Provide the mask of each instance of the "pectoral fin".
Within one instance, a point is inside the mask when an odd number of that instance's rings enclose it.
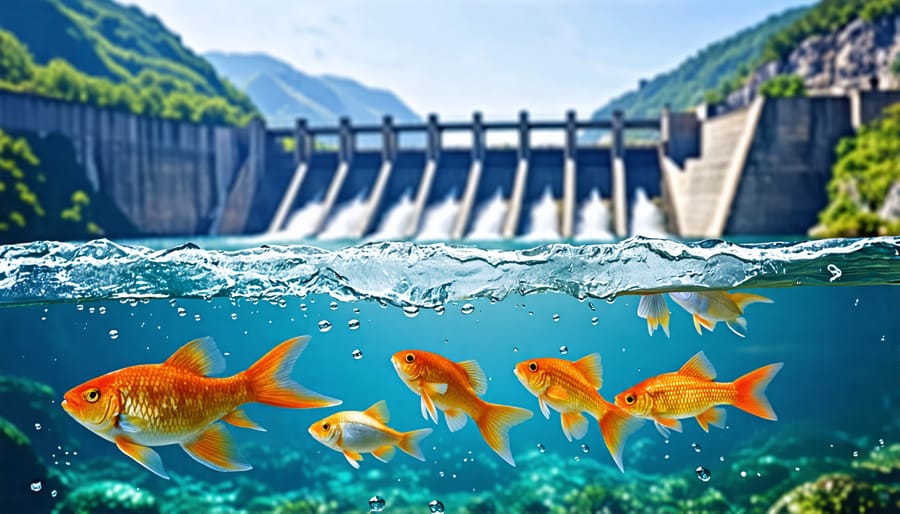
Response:
[[[427,420],[430,416],[434,423],[438,423],[436,407],[434,405],[430,397],[423,391],[421,394],[421,410],[423,418]]]
[[[265,432],[266,430],[250,419],[242,409],[238,408],[225,415],[221,420],[235,426]]]
[[[539,399],[539,403],[540,409],[545,418],[548,419],[550,418],[550,413],[549,408],[543,396],[542,396],[537,399]]]
[[[568,393],[563,387],[556,385],[551,385],[545,392],[545,396],[550,400],[558,402],[568,400]]]
[[[698,334],[702,335],[702,331],[701,327],[706,329],[712,332],[715,326],[715,322],[711,321],[700,316],[694,313],[693,318],[695,328]]]
[[[561,412],[561,423],[564,433],[569,441],[573,439],[581,439],[586,435],[588,428],[587,420],[580,412]]]
[[[116,446],[125,454],[155,474],[165,479],[170,479],[164,468],[160,456],[152,449],[135,443],[126,437],[120,436],[115,439]]]
[[[713,407],[696,416],[696,420],[704,431],[708,432],[708,425],[712,425],[721,428],[725,426],[726,411],[721,408],[717,408]]]
[[[363,457],[358,453],[351,450],[347,450],[343,450],[343,455],[350,465],[356,469],[359,469],[360,467],[359,461],[363,461]]]
[[[223,425],[217,423],[209,426],[206,430],[190,440],[180,443],[181,447],[193,458],[199,462],[215,470],[228,472],[249,470],[253,468],[248,464],[242,463],[236,460],[236,451],[232,441]]]
[[[669,433],[668,429],[676,430],[674,431],[678,432],[682,432],[682,426],[681,422],[677,419],[657,417],[658,418],[653,418],[657,429],[664,437],[669,437]]]
[[[125,414],[119,414],[117,418],[118,427],[125,432],[133,434],[141,432],[146,426],[146,420],[138,417]]]
[[[393,446],[385,446],[372,451],[372,455],[379,460],[386,463],[392,459],[395,454],[395,450]]]

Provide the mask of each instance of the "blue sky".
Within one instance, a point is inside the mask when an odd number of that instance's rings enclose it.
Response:
[[[493,0],[476,2],[468,0],[335,0],[315,2],[295,0],[123,0],[157,16],[195,51],[265,52],[286,61],[306,73],[344,75],[368,85],[390,89],[420,114],[438,112],[443,120],[468,118],[473,110],[482,110],[489,119],[512,118],[523,107],[531,111],[533,118],[559,118],[567,108],[574,108],[582,118],[610,98],[634,87],[640,78],[648,78],[671,68],[706,45],[762,20],[767,16],[810,1],[782,0]]]

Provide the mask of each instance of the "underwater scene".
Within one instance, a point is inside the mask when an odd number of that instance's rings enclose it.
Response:
[[[612,244],[481,248],[440,244],[378,243],[328,249],[244,239],[202,239],[186,245],[146,242],[33,243],[0,247],[0,317],[4,355],[0,362],[0,511],[12,513],[385,513],[900,512],[900,281],[900,237],[772,243],[678,242],[637,237]]]

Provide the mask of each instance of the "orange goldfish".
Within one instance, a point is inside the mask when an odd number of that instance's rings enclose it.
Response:
[[[643,423],[642,419],[633,417],[622,409],[604,399],[597,390],[602,386],[602,371],[599,354],[593,353],[573,362],[557,358],[542,358],[519,362],[513,371],[525,388],[539,399],[540,409],[548,420],[550,415],[548,406],[561,413],[562,430],[569,441],[583,438],[588,429],[587,419],[580,413],[585,411],[598,420],[605,443],[620,471],[624,471],[622,461],[623,444],[628,435]]]
[[[510,465],[515,466],[509,445],[508,432],[510,428],[531,418],[534,413],[525,409],[486,402],[477,395],[486,393],[487,383],[484,373],[474,360],[455,363],[439,355],[425,351],[405,350],[394,354],[391,360],[399,376],[410,389],[421,396],[421,407],[423,418],[429,417],[437,424],[436,407],[444,411],[448,428],[454,432],[464,427],[467,421],[466,414],[474,420],[487,444]]]
[[[311,408],[338,405],[341,401],[309,391],[293,381],[289,376],[298,357],[308,344],[309,336],[291,338],[278,345],[246,370],[230,377],[214,378],[206,376],[224,371],[225,361],[212,338],[196,339],[185,344],[163,363],[132,366],[111,372],[83,383],[65,393],[61,406],[77,421],[89,430],[116,444],[121,451],[160,477],[169,479],[160,457],[150,446],[178,444],[195,460],[217,471],[245,471],[253,467],[236,459],[234,446],[221,421],[240,427],[264,431],[239,408],[245,403],[258,402],[273,406],[293,408]]]
[[[681,432],[681,418],[694,417],[705,432],[710,424],[720,427],[725,425],[725,410],[714,406],[719,405],[731,405],[757,416],[770,420],[778,420],[765,394],[767,386],[784,364],[776,363],[764,366],[745,375],[732,382],[713,382],[717,373],[702,351],[696,354],[676,372],[662,374],[648,379],[616,395],[615,404],[634,415],[653,420],[664,437],[668,435],[667,428]]]
[[[702,328],[713,331],[717,322],[722,321],[738,336],[746,337],[747,320],[741,316],[745,307],[750,304],[759,302],[766,303],[773,303],[771,299],[760,295],[745,293],[731,293],[723,291],[717,291],[695,292],[677,292],[669,293],[669,297],[688,312],[693,315],[694,325],[698,334],[702,334]]]
[[[363,453],[369,452],[383,462],[388,462],[394,455],[396,446],[408,454],[421,461],[425,460],[419,446],[420,440],[432,433],[432,429],[428,428],[401,433],[385,425],[389,422],[389,414],[385,400],[376,403],[363,412],[357,411],[344,411],[333,414],[314,423],[309,427],[308,432],[318,441],[328,447],[341,452],[353,468],[359,469]]]

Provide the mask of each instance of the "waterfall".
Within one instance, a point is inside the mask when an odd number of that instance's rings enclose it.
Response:
[[[631,235],[639,235],[647,237],[660,238],[669,238],[672,236],[665,231],[665,221],[663,212],[652,202],[648,198],[646,193],[641,187],[635,190],[635,198],[632,206],[631,219]]]
[[[306,238],[312,236],[322,215],[323,205],[321,201],[311,201],[292,213],[285,227],[281,232],[282,235],[292,238]]]
[[[368,239],[381,241],[398,240],[404,239],[406,229],[415,210],[415,206],[412,200],[410,191],[406,190],[401,196],[398,201],[385,212],[377,231]]]
[[[474,221],[472,230],[467,236],[468,239],[481,240],[495,240],[501,238],[503,225],[507,210],[507,202],[503,197],[502,190],[498,188],[491,199],[480,206],[477,216]]]
[[[451,239],[454,224],[458,214],[460,205],[458,200],[455,197],[455,192],[451,191],[443,201],[426,209],[421,229],[416,237],[417,240],[434,241],[445,241]]]
[[[606,241],[616,239],[610,230],[610,219],[609,210],[607,206],[603,201],[597,188],[590,190],[590,195],[580,207],[577,227],[576,229],[575,240],[580,241]]]
[[[324,230],[318,235],[318,239],[329,240],[356,238],[361,223],[367,207],[364,194],[360,194],[351,201],[341,205],[335,209],[335,214],[331,216]]]
[[[536,241],[551,241],[560,239],[561,236],[559,226],[559,207],[557,201],[553,196],[551,187],[547,185],[539,201],[532,205],[530,216],[531,223],[527,234],[522,237],[523,240]]]

